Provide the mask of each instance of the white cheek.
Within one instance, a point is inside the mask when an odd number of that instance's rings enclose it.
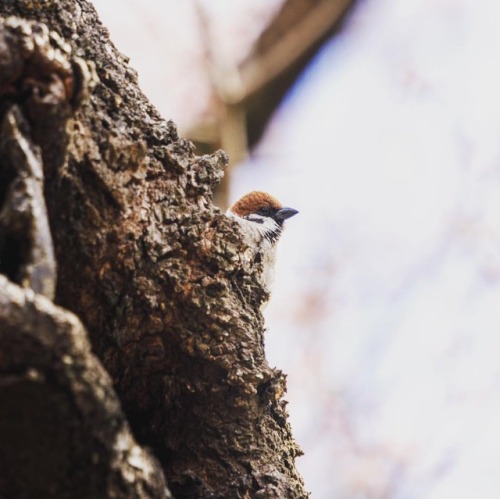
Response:
[[[255,214],[250,215],[244,218],[239,217],[234,215],[232,212],[228,211],[227,215],[235,219],[239,222],[250,246],[254,246],[259,244],[266,234],[274,232],[279,229],[278,224],[271,218]]]
[[[263,224],[262,222],[263,229],[264,227],[264,232],[275,232],[279,230],[279,226],[273,219],[269,218],[265,218]]]
[[[255,214],[253,214],[248,216],[246,220],[250,222],[254,225],[256,230],[263,236],[268,233],[276,232],[279,228],[279,226],[274,219]]]

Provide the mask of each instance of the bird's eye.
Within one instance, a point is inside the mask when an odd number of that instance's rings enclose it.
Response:
[[[270,208],[266,206],[267,207],[263,207],[258,210],[258,214],[264,216],[269,216],[271,214],[271,210]]]

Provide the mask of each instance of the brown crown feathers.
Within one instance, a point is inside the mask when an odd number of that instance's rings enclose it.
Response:
[[[266,207],[270,208],[277,211],[283,207],[281,203],[274,197],[267,193],[259,191],[253,191],[244,196],[231,206],[230,210],[235,214],[241,217],[244,217],[250,214],[255,213],[260,209]]]

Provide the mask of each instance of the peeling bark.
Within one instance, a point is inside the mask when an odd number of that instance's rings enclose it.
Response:
[[[212,205],[212,190],[222,177],[226,159],[223,152],[197,158],[191,143],[178,137],[174,124],[163,120],[138,89],[136,73],[128,66],[126,58],[117,52],[91,6],[85,0],[57,0],[37,7],[38,3],[16,0],[0,6],[0,14],[14,14],[44,21],[51,31],[58,32],[81,60],[95,63],[96,87],[72,118],[60,121],[57,111],[53,121],[40,107],[29,113],[32,92],[19,92],[19,79],[14,79],[13,95],[0,95],[2,102],[15,102],[27,120],[34,140],[39,145],[46,176],[44,189],[58,268],[56,302],[79,316],[89,333],[92,347],[108,372],[137,441],[152,448],[159,460],[175,498],[273,498],[300,498],[308,496],[293,462],[300,451],[292,438],[282,395],[285,390],[284,374],[269,367],[264,354],[264,324],[259,309],[265,293],[259,283],[260,265],[245,258],[246,248],[237,225]],[[61,101],[71,113],[76,110],[73,87],[64,85]],[[9,68],[22,63],[22,56],[12,51],[4,57],[0,37],[0,64],[10,57]],[[81,420],[94,417],[86,411]],[[50,74],[60,75],[53,66]]]

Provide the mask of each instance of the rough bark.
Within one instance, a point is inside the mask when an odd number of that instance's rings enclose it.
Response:
[[[41,21],[62,37],[79,59],[64,69],[44,62],[40,65],[11,50],[4,56],[5,43],[0,46],[0,62],[15,71],[16,63],[27,69],[11,79],[8,91],[0,85],[3,119],[16,108],[28,123],[26,134],[38,145],[45,175],[44,191],[58,270],[56,302],[78,315],[88,330],[92,346],[112,380],[135,437],[156,453],[174,497],[261,497],[298,498],[307,496],[293,462],[299,451],[292,438],[282,397],[286,386],[282,373],[269,367],[264,356],[264,324],[258,308],[265,294],[258,281],[259,262],[246,250],[236,224],[218,211],[211,202],[212,190],[222,176],[226,159],[223,153],[197,158],[190,143],[178,137],[174,124],[163,120],[137,87],[137,74],[128,66],[126,58],[117,52],[91,6],[85,0],[58,0],[43,2],[16,0],[0,4],[0,14],[20,16]],[[75,450],[75,434],[65,428],[64,408],[71,399],[61,402],[61,416],[46,422],[52,436],[59,427],[64,444]],[[91,410],[78,408],[84,425],[100,424]],[[45,387],[47,399],[58,405],[60,394],[58,384]],[[155,473],[151,497],[164,497],[161,481]],[[22,377],[19,387],[34,391],[29,368]],[[0,316],[6,321],[15,310],[7,304]],[[54,482],[74,483],[66,472]],[[95,81],[95,87],[88,101],[81,98]],[[88,385],[98,384],[105,374],[100,371]],[[74,454],[66,455],[68,466],[75,467]],[[47,104],[40,96],[60,96]],[[36,354],[26,349],[26,364]],[[61,375],[69,376],[61,362]],[[91,77],[92,61],[97,78]]]
[[[52,304],[47,298],[53,298],[56,278],[54,255],[43,192],[44,170],[46,179],[64,163],[66,140],[59,140],[57,134],[65,134],[65,125],[72,111],[89,87],[91,80],[86,63],[72,57],[70,49],[42,25],[11,18],[0,23],[0,270],[21,288],[0,275],[0,497],[24,498],[67,497],[169,497],[162,469],[151,455],[139,447],[131,434],[108,375],[91,352],[86,333],[78,320],[70,313]]]
[[[91,353],[86,332],[76,317],[41,296],[8,282],[4,276],[0,277],[0,496],[7,498],[103,498],[112,497],[145,498],[169,497],[159,463],[134,442],[106,371]]]
[[[1,141],[0,150],[1,199],[3,200],[0,216],[0,270],[14,281],[41,294],[50,298],[54,297],[56,272],[51,234],[49,229],[43,191],[43,170],[40,155],[23,133],[22,128],[26,129],[27,125],[17,105],[13,104],[5,114],[0,132]]]

